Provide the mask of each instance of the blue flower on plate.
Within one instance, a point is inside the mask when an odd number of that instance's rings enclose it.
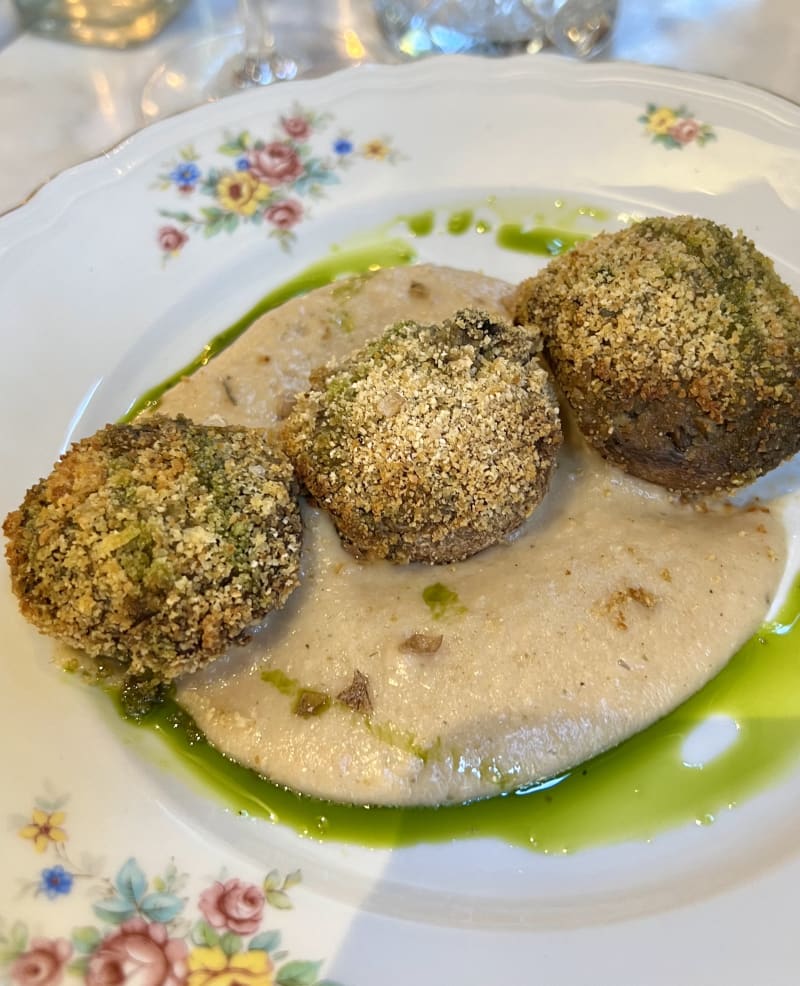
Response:
[[[235,163],[235,167],[237,171],[245,171],[249,170],[250,166],[250,162],[247,156],[242,156],[237,159]]]
[[[352,153],[354,147],[352,142],[345,138],[339,138],[334,142],[333,147],[336,154],[342,156]]]
[[[201,172],[197,164],[192,161],[178,163],[169,174],[169,178],[175,182],[179,189],[186,190],[193,188],[201,176]]]
[[[58,865],[42,870],[40,886],[40,890],[45,893],[48,898],[53,899],[59,896],[69,894],[73,884],[73,875],[62,867],[59,863]]]

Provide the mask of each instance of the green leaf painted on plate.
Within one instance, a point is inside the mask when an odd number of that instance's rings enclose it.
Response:
[[[300,961],[294,960],[287,963],[277,970],[276,979],[277,986],[315,986],[319,970],[322,965],[322,961]]]
[[[99,944],[102,940],[103,936],[99,929],[93,926],[81,926],[73,929],[71,937],[72,943],[76,952],[87,955],[93,951]]]
[[[146,891],[147,887],[147,880],[144,873],[134,858],[129,858],[119,871],[114,881],[114,885],[122,898],[128,902],[138,903]]]
[[[117,925],[136,915],[137,909],[135,902],[115,897],[94,903],[93,908],[94,912],[98,918],[109,923]]]
[[[242,950],[243,945],[242,938],[232,932],[226,932],[219,938],[219,945],[223,952],[228,956],[233,956]]]
[[[262,950],[268,952],[273,952],[280,947],[281,939],[281,932],[277,929],[263,932],[253,937],[248,944],[248,950]]]
[[[200,920],[196,923],[191,930],[190,937],[195,945],[213,947],[219,945],[219,934],[205,921]]]
[[[268,903],[274,908],[284,910],[292,909],[293,905],[288,895],[281,890],[268,890],[265,895]]]
[[[300,884],[302,880],[302,871],[298,869],[288,873],[283,882],[283,889],[288,890],[293,887]]]
[[[183,910],[184,902],[175,895],[163,892],[149,893],[140,901],[139,908],[143,915],[153,922],[167,923],[172,920]]]
[[[11,949],[18,953],[26,950],[28,941],[28,930],[26,925],[20,921],[16,921],[11,928],[8,937],[8,942]]]

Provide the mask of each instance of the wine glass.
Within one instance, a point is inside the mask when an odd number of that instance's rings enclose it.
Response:
[[[333,4],[328,13],[317,0],[298,0],[280,4],[280,37],[277,43],[270,14],[276,5],[269,0],[237,0],[238,29],[174,49],[145,83],[141,101],[142,116],[149,122],[199,104],[219,99],[245,89],[322,74],[347,65],[358,64],[366,59],[369,40],[348,9],[351,5]]]
[[[216,91],[223,95],[232,88],[239,89],[270,84],[276,81],[287,81],[295,78],[299,70],[299,63],[289,55],[283,54],[277,49],[269,12],[267,0],[240,0],[239,7],[240,15],[244,28],[244,41],[243,50],[229,61],[215,80]]]

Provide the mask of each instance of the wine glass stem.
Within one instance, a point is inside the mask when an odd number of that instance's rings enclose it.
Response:
[[[277,80],[289,80],[297,74],[297,64],[290,58],[280,55],[276,49],[275,38],[271,25],[268,7],[269,0],[239,0],[239,9],[244,31],[244,48],[242,66],[235,72],[235,83],[240,89],[255,85],[265,85]]]
[[[239,6],[244,32],[245,59],[255,59],[261,62],[268,62],[275,53],[275,38],[272,30],[268,7],[268,0],[239,0]]]

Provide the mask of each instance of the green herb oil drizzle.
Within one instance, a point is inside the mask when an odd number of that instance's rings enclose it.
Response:
[[[447,230],[449,234],[459,236],[468,232],[473,222],[474,213],[467,209],[454,212],[449,216],[447,223]]]
[[[471,837],[494,837],[544,853],[571,852],[597,845],[647,839],[678,824],[710,824],[718,813],[755,794],[800,760],[800,579],[783,606],[777,622],[763,627],[699,693],[654,725],[614,749],[545,784],[464,805],[434,808],[398,808],[340,805],[294,793],[227,759],[208,743],[191,718],[171,699],[134,725],[157,733],[209,791],[233,810],[288,825],[302,835],[382,848]],[[157,403],[161,395],[182,377],[193,372],[233,342],[257,317],[292,297],[328,283],[345,274],[360,274],[385,266],[412,263],[414,251],[400,240],[333,254],[269,294],[228,329],[216,336],[190,364],[142,396],[128,412],[127,419]],[[505,249],[548,255],[566,250],[585,236],[545,227],[527,229],[507,222],[497,230],[496,242]],[[713,717],[724,717],[735,723],[736,734],[729,746],[703,765],[685,764],[683,749],[689,734]],[[436,215],[431,211],[401,218],[415,236],[430,235]],[[451,235],[461,235],[474,218],[465,210],[450,217]],[[294,691],[292,680],[269,680],[280,690]],[[438,586],[431,587],[430,606],[440,604]]]
[[[519,224],[506,223],[500,226],[496,234],[496,241],[499,246],[512,251],[549,256],[555,256],[568,250],[576,244],[588,238],[586,235],[568,233],[562,230],[540,227],[526,230]]]
[[[395,808],[340,805],[296,794],[223,757],[203,737],[190,717],[171,700],[144,718],[138,726],[162,736],[179,759],[226,805],[237,812],[288,825],[300,834],[376,847],[391,847],[472,837],[491,837],[545,853],[561,853],[630,840],[647,840],[662,831],[684,824],[709,824],[719,812],[757,793],[800,759],[800,582],[785,604],[777,623],[764,627],[743,646],[724,670],[692,698],[650,728],[546,785],[463,805],[435,808]],[[684,764],[683,744],[692,731],[713,716],[728,717],[736,723],[737,733],[730,747],[700,767]]]

